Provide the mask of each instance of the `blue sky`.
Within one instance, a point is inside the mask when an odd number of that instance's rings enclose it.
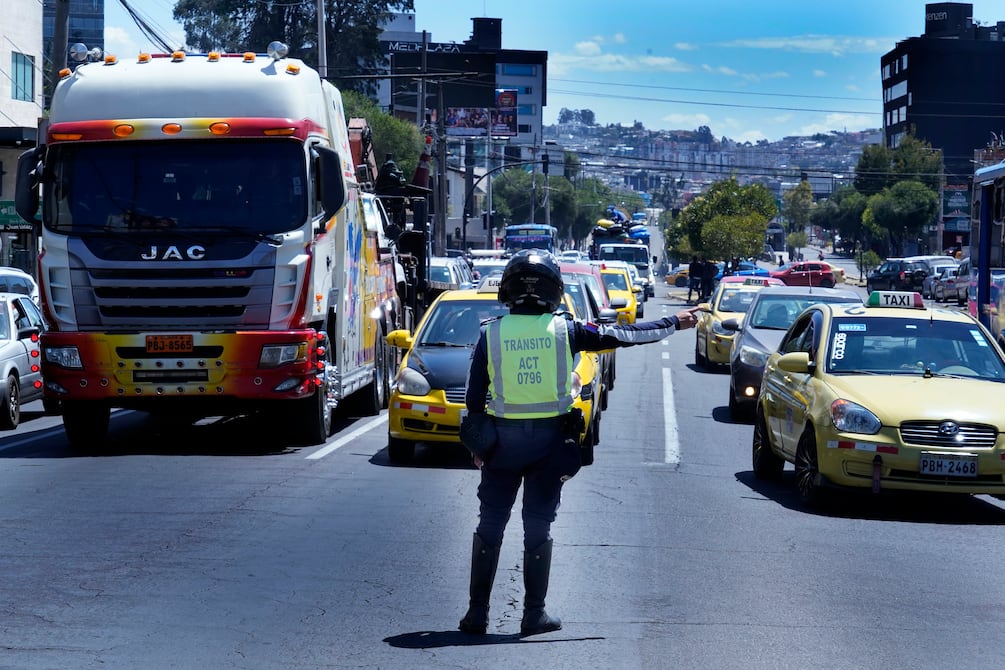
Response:
[[[836,130],[859,130],[881,126],[880,56],[894,47],[897,41],[924,33],[924,0],[845,0],[838,2],[763,0],[620,0],[415,0],[416,29],[429,31],[434,42],[463,42],[471,36],[473,17],[502,18],[502,46],[507,49],[548,50],[548,102],[543,120],[553,124],[562,108],[593,110],[598,124],[642,122],[648,129],[693,129],[708,124],[714,135],[752,141]],[[106,0],[106,49],[121,55],[151,47],[116,0]],[[183,30],[170,18],[174,0],[134,0],[131,4],[163,32],[183,42]],[[1005,0],[973,0],[974,19],[986,25],[1005,19]]]

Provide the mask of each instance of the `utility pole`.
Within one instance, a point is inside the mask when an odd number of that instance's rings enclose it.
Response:
[[[69,0],[56,0],[55,7],[55,20],[53,38],[53,70],[50,78],[51,84],[51,91],[53,91],[60,79],[60,71],[67,67],[68,35],[69,8],[70,4]]]
[[[317,28],[318,50],[318,71],[320,76],[323,80],[327,79],[327,63],[326,40],[326,21],[324,4],[324,0],[317,0],[317,16],[318,24]]]
[[[542,160],[542,170],[544,178],[544,196],[543,200],[544,212],[544,221],[546,225],[550,225],[550,201],[549,197],[550,193],[549,184],[549,155],[546,147]]]

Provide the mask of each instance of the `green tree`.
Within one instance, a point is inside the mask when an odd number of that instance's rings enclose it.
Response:
[[[755,215],[762,221],[761,240],[755,252],[761,249],[768,222],[777,214],[777,207],[770,191],[761,184],[753,184],[746,186],[740,186],[734,177],[714,183],[706,192],[692,200],[681,212],[680,217],[682,231],[687,237],[691,248],[697,252],[710,254],[711,250],[705,250],[702,234],[703,227],[714,218],[722,216],[736,216]]]
[[[766,223],[761,215],[754,213],[715,216],[705,224],[702,230],[702,248],[705,254],[712,257],[726,259],[737,257],[747,258],[755,256],[763,249],[766,227]]]
[[[805,231],[798,231],[790,232],[786,237],[786,243],[789,248],[794,249],[797,255],[800,253],[801,249],[807,245],[808,237]]]
[[[887,255],[896,250],[903,250],[906,242],[921,237],[924,227],[931,223],[939,210],[938,196],[919,181],[910,180],[898,182],[882,192],[869,197],[863,217],[863,221],[873,235],[874,239]]]
[[[402,171],[406,179],[411,180],[424,144],[423,137],[415,125],[396,118],[382,111],[378,105],[364,95],[354,91],[345,91],[342,96],[347,118],[364,118],[371,129],[375,160],[378,170],[389,153]]]
[[[788,230],[792,232],[804,231],[809,224],[813,205],[812,187],[808,181],[802,180],[796,187],[789,190],[782,197],[783,202],[782,206],[783,214],[787,223]]]
[[[286,2],[279,0],[260,0],[254,3],[243,0],[178,0],[172,15],[185,29],[187,43],[193,48],[204,51],[216,49],[239,53],[246,50],[264,51],[267,44],[275,39],[289,45],[291,56],[298,57],[314,67],[318,63],[316,2]],[[327,64],[329,77],[340,89],[353,89],[371,92],[377,87],[372,80],[339,78],[374,70],[385,58],[378,40],[382,25],[396,12],[414,10],[413,0],[356,0],[352,1],[324,0]]]
[[[854,186],[857,191],[867,197],[877,194],[894,182],[891,174],[892,156],[892,151],[883,145],[875,144],[865,146],[855,169]]]

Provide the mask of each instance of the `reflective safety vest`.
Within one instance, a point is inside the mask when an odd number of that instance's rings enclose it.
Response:
[[[486,330],[490,399],[486,408],[487,413],[500,418],[514,419],[551,417],[564,415],[572,405],[571,382],[573,360],[566,319],[551,314],[535,315],[517,315],[511,314],[488,324]]]

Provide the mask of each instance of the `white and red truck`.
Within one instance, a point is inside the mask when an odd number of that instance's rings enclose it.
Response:
[[[359,184],[340,92],[301,61],[287,57],[284,45],[272,43],[267,54],[142,54],[128,61],[111,57],[64,72],[54,91],[50,113],[38,135],[45,140],[19,160],[17,198],[19,215],[42,226],[38,272],[43,310],[51,329],[42,336],[45,395],[61,405],[66,434],[73,447],[101,446],[113,407],[187,418],[259,414],[297,443],[318,444],[331,434],[335,406],[354,394],[367,414],[386,406],[395,360],[382,335],[397,326],[394,263],[379,239],[386,221],[378,199]]]

